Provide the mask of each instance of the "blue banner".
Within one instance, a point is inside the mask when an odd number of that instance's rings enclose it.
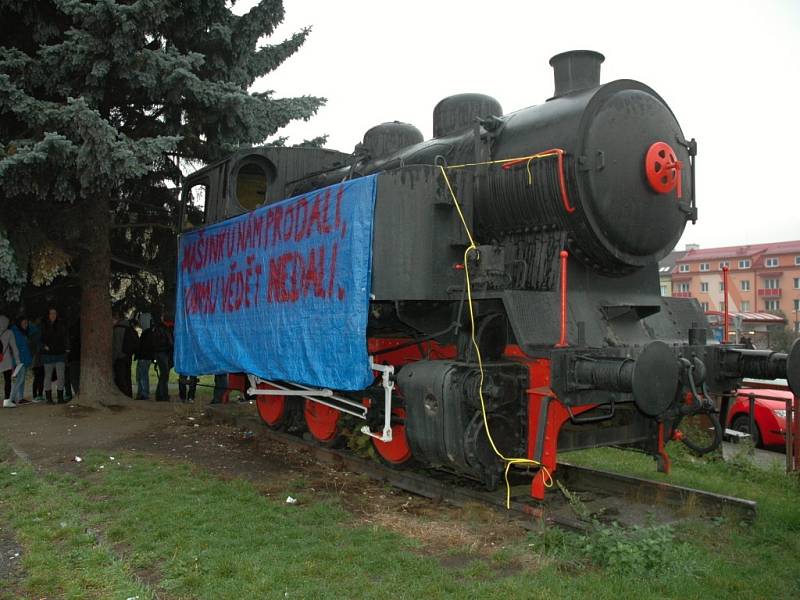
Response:
[[[369,367],[366,336],[371,277],[372,232],[376,184],[375,175],[350,181],[266,206],[246,214],[184,234],[180,238],[175,329],[175,369],[179,374],[192,375],[246,372],[265,378],[343,390],[361,390],[372,383],[374,376]]]

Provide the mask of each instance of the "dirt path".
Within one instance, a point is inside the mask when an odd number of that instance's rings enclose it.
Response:
[[[17,542],[10,528],[0,523],[0,582],[2,582],[10,588],[22,574],[21,559],[23,549]]]
[[[20,458],[26,459],[38,464],[46,464],[71,460],[89,448],[112,449],[117,448],[122,440],[146,434],[150,431],[161,429],[176,413],[176,407],[186,406],[168,403],[138,402],[130,408],[124,407],[114,411],[84,407],[70,403],[61,405],[32,404],[0,411],[0,439],[4,440]]]

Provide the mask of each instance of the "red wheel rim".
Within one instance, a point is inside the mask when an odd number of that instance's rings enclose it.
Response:
[[[385,461],[394,464],[403,464],[412,458],[412,454],[406,434],[405,425],[399,423],[392,426],[392,441],[384,442],[372,437],[373,444],[376,450]],[[391,411],[395,417],[405,419],[405,411],[401,408],[396,408]]]
[[[338,424],[340,413],[336,410],[325,405],[306,399],[304,406],[304,416],[309,431],[314,438],[322,442],[328,442],[336,438],[339,433]]]
[[[286,401],[284,395],[257,395],[256,400],[257,409],[262,420],[268,425],[273,427],[279,425],[284,418]],[[265,383],[259,383],[257,389],[279,389]]]

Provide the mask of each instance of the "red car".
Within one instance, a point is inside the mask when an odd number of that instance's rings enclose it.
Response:
[[[785,390],[746,388],[740,388],[729,409],[728,420],[728,427],[744,433],[751,433],[754,444],[759,447],[785,446],[786,418],[786,399],[792,400],[793,396],[791,391]],[[752,434],[749,430],[749,393],[755,394],[754,414],[755,430]]]

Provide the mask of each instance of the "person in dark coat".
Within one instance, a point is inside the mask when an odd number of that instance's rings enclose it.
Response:
[[[132,359],[138,347],[139,339],[138,335],[128,319],[119,314],[115,314],[115,323],[113,329],[112,349],[113,367],[113,374],[115,383],[122,393],[129,397],[133,398],[132,381]]]
[[[180,402],[194,402],[196,394],[196,390],[199,379],[197,376],[189,376],[179,375],[178,384]]]
[[[150,384],[149,380],[150,368],[155,358],[153,347],[153,332],[151,327],[152,319],[149,314],[142,314],[140,317],[140,324],[142,328],[142,332],[140,337],[138,350],[135,356],[137,363],[136,377],[137,385],[137,392],[136,399],[141,400],[149,400],[150,392]]]
[[[42,329],[42,362],[44,366],[44,381],[45,393],[48,403],[53,403],[52,389],[53,385],[53,374],[56,374],[57,402],[64,402],[64,375],[66,356],[69,349],[69,342],[67,329],[55,308],[50,308]]]
[[[168,324],[161,315],[153,326],[152,339],[152,344],[158,375],[158,382],[156,392],[156,401],[169,401],[169,396],[168,383],[170,370],[172,366],[173,344],[173,340],[172,333]]]
[[[211,404],[219,404],[227,402],[228,382],[228,374],[214,374],[214,385],[213,396]]]
[[[37,318],[33,321],[29,322],[28,331],[28,341],[32,356],[33,386],[33,398],[34,402],[44,402],[44,367],[42,361],[42,343],[41,339],[42,333],[41,318]]]

